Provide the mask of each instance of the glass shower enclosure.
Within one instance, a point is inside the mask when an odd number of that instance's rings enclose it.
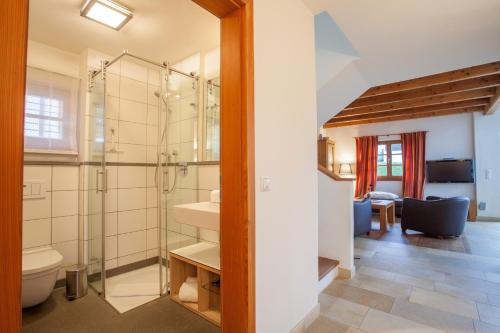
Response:
[[[167,200],[173,196],[178,182],[178,174],[187,168],[186,160],[196,161],[197,124],[195,120],[192,130],[194,146],[188,151],[182,151],[182,144],[170,144],[172,138],[181,134],[170,133],[169,126],[181,112],[173,112],[176,101],[183,100],[183,95],[192,94],[191,111],[197,114],[198,83],[199,78],[192,73],[186,73],[124,51],[120,56],[109,62],[103,61],[100,69],[89,72],[88,106],[85,118],[86,127],[85,140],[86,144],[84,182],[84,235],[84,261],[88,264],[90,285],[106,300],[128,296],[157,297],[168,293],[168,272],[169,230]],[[126,275],[131,278],[137,277],[136,282],[124,284],[120,277]],[[134,276],[134,272],[146,267],[148,271]]]

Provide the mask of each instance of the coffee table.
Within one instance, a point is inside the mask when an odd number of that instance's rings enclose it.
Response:
[[[372,200],[372,209],[378,210],[380,213],[380,228],[381,232],[387,232],[387,223],[394,224],[395,222],[395,202],[390,200]]]

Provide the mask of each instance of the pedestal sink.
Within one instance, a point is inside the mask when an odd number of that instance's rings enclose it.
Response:
[[[211,202],[201,202],[199,203],[194,203],[178,205],[173,206],[172,210],[174,222],[182,224],[186,224],[205,229],[219,231],[220,229],[220,204]]]

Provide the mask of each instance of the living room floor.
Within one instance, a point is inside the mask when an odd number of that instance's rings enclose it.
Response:
[[[386,234],[394,232],[394,236],[385,235],[376,240],[363,237],[355,238],[356,276],[351,280],[335,280],[320,296],[321,315],[309,329],[307,333],[412,332],[457,332],[496,333],[500,332],[500,223],[486,222],[467,223],[462,241],[467,244],[467,254],[457,250],[455,246],[439,249],[437,243],[450,241],[430,238],[426,241],[417,241],[414,246],[408,241],[397,241],[396,233],[401,231],[398,223]]]
[[[381,233],[378,219],[376,216],[372,222],[372,230],[369,236],[362,236],[362,237],[376,240],[399,243],[418,246],[452,251],[500,258],[500,223],[490,222],[466,222],[464,233],[459,238],[447,238],[439,239],[434,237],[430,237],[418,232],[407,230],[407,235],[403,235],[401,230],[400,219],[396,219],[397,222],[393,226],[389,225],[387,233]]]

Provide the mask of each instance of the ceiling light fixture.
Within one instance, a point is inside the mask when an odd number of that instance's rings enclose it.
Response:
[[[87,0],[83,6],[81,10],[81,16],[102,24],[112,28],[116,30],[120,30],[133,16],[132,11],[122,5],[110,0]]]

